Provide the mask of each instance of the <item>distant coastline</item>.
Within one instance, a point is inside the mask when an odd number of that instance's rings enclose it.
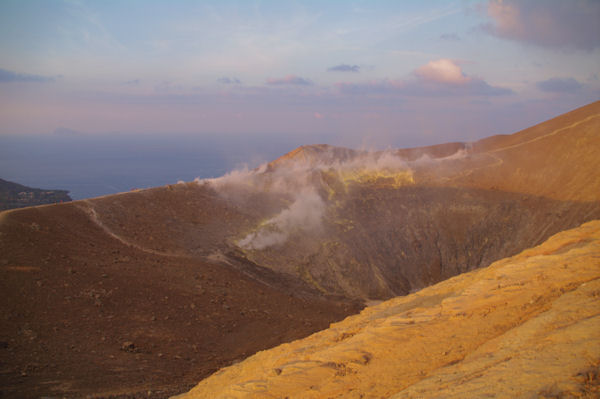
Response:
[[[95,136],[91,135],[73,136],[42,135],[32,136],[0,136],[0,170],[4,179],[32,187],[54,187],[69,191],[70,197],[76,200],[175,183],[179,181],[191,181],[198,177],[205,178],[219,177],[232,170],[243,166],[254,167],[294,148],[299,143],[289,140],[268,138],[248,140],[211,136],[178,136],[162,137],[146,135],[112,135]]]
[[[2,179],[0,179],[0,211],[31,206],[59,203],[72,201],[67,190],[46,189],[34,188],[29,187],[16,183]]]

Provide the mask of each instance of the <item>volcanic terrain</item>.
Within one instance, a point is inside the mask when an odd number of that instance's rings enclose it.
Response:
[[[598,398],[600,390],[600,220],[555,235],[541,245],[478,270],[457,276],[407,296],[394,298],[379,305],[366,308],[362,312],[309,337],[259,353],[242,362],[219,371],[178,399],[219,398],[449,398]]]
[[[495,136],[472,143],[454,143],[422,148],[368,152],[321,145],[305,146],[255,170],[233,172],[224,177],[54,205],[0,212],[0,264],[4,297],[0,309],[0,389],[5,397],[162,397],[183,392],[222,367],[241,362],[216,373],[192,391],[193,397],[242,396],[289,397],[415,397],[443,395],[439,388],[458,397],[496,392],[482,381],[516,381],[514,375],[535,377],[547,369],[567,377],[592,370],[586,381],[553,386],[544,378],[524,391],[529,394],[591,390],[597,382],[598,353],[584,347],[599,347],[597,278],[600,271],[597,221],[577,227],[600,217],[600,101],[509,136]],[[372,303],[416,292],[381,304],[313,336],[246,358],[256,352],[308,336]],[[531,351],[548,350],[548,358],[514,355],[528,344]],[[565,355],[563,365],[548,360]]]

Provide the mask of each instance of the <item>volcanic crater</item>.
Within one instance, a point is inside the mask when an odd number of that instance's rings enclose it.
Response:
[[[260,351],[307,336],[362,310],[366,305],[413,293],[457,275],[479,269],[543,243],[552,235],[600,218],[600,175],[597,168],[600,151],[600,101],[519,132],[468,143],[453,143],[421,148],[368,152],[321,145],[305,146],[255,170],[233,172],[220,178],[166,186],[74,202],[7,211],[0,213],[0,260],[2,292],[0,346],[2,352],[0,389],[5,397],[163,397],[184,392],[222,367],[237,363]],[[526,317],[511,322],[525,323]]]

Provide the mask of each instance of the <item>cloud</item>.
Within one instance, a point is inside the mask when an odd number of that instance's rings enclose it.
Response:
[[[459,85],[467,83],[472,79],[467,77],[466,77],[459,66],[451,60],[447,59],[441,59],[432,61],[418,68],[415,73],[419,78],[424,80],[447,84],[455,84]]]
[[[287,75],[283,78],[271,78],[267,79],[266,83],[270,85],[292,85],[309,86],[313,84],[311,81],[295,75]]]
[[[222,77],[218,79],[217,78],[217,82],[223,84],[241,84],[241,82],[238,78],[234,77],[230,78],[231,77]]]
[[[140,79],[132,79],[134,80],[129,80],[124,82],[123,84],[129,86],[137,86],[141,83]]]
[[[339,72],[356,72],[354,73],[360,72],[360,67],[357,65],[340,64],[332,67],[328,68],[328,71]]]
[[[513,0],[492,0],[488,2],[487,13],[493,22],[482,26],[485,31],[498,37],[545,47],[566,48],[585,50],[590,51],[600,46],[600,1],[594,0],[533,0],[520,2]]]
[[[535,83],[539,90],[546,92],[563,93],[572,93],[577,91],[581,89],[583,85],[573,78],[553,78],[546,80]]]
[[[413,78],[402,80],[391,80],[387,79],[362,83],[336,83],[336,88],[343,94],[359,95],[418,96],[437,96],[441,95],[454,96],[496,96],[514,94],[511,89],[492,86],[480,78],[466,75],[454,61],[447,59],[438,59],[430,62],[416,69],[413,73]]]
[[[0,69],[0,83],[23,82],[48,82],[55,81],[56,77],[45,76],[39,75],[20,73],[15,72],[3,69]]]
[[[324,119],[325,117],[326,116],[321,113],[317,112],[316,111],[313,115],[315,119]]]
[[[440,39],[442,40],[453,41],[460,41],[461,39],[457,34],[453,33],[449,34],[444,34],[440,35]]]

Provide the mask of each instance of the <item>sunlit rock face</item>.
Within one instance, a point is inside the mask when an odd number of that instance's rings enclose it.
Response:
[[[365,309],[360,313],[309,337],[259,353],[238,364],[222,369],[179,398],[373,398],[378,397],[411,398],[447,397],[455,398],[476,397],[594,397],[600,392],[597,379],[600,354],[600,221],[594,221],[552,237],[541,245],[494,263],[489,267],[463,274],[404,297],[399,297]]]

